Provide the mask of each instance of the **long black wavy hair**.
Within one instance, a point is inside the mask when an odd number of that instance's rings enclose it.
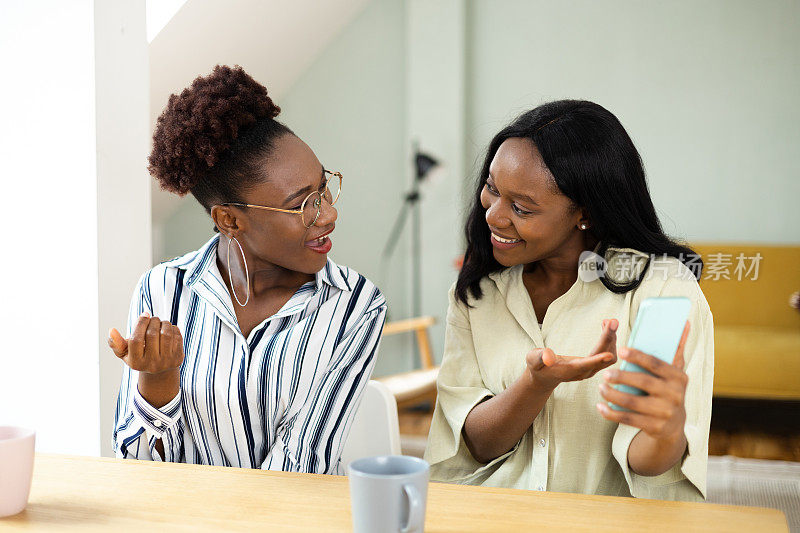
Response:
[[[525,138],[533,142],[551,173],[559,190],[577,205],[587,210],[591,224],[590,232],[600,243],[598,254],[603,256],[609,246],[631,248],[655,256],[671,256],[689,264],[698,280],[702,272],[702,260],[694,251],[670,238],[663,231],[650,196],[640,155],[620,122],[610,111],[595,103],[577,100],[562,100],[544,104],[523,114],[498,133],[491,141],[477,182],[472,205],[465,227],[467,247],[455,291],[457,299],[468,305],[468,293],[478,300],[483,296],[479,283],[483,277],[504,267],[494,259],[489,232],[480,196],[489,174],[489,167],[500,145],[509,138]],[[607,288],[616,293],[628,292],[638,286],[646,270],[646,266],[638,278],[628,283],[618,284],[606,277],[599,278]]]

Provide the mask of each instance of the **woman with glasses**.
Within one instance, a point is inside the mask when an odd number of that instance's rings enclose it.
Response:
[[[134,292],[125,336],[112,328],[108,344],[126,364],[118,398],[113,443],[118,457],[318,473],[341,473],[340,456],[358,402],[372,371],[386,311],[384,296],[367,278],[329,259],[342,175],[324,168],[310,148],[275,118],[280,112],[263,87],[241,69],[217,66],[211,75],[198,78],[179,95],[172,95],[157,123],[149,169],[164,189],[180,195],[191,193],[212,217],[217,232],[202,248],[145,271]]]

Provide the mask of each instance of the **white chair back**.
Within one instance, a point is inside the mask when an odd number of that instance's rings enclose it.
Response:
[[[341,458],[341,464],[344,469],[352,461],[359,458],[380,455],[397,455],[401,454],[398,417],[396,400],[386,385],[370,379],[366,388],[352,424],[349,436],[344,446]]]

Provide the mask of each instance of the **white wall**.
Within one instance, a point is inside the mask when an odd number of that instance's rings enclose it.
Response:
[[[95,135],[93,2],[89,0],[28,2],[21,0],[0,3],[0,63],[5,73],[0,92],[3,119],[0,123],[0,153],[7,240],[0,265],[0,277],[4,284],[0,318],[0,423],[20,424],[37,429],[38,450],[95,455],[99,450],[99,390],[97,336],[97,185],[95,167]]]
[[[3,120],[0,124],[0,156],[3,162],[4,212],[8,220],[7,243],[0,264],[0,277],[4,282],[0,321],[0,424],[17,424],[36,428],[39,451],[95,455],[108,449],[110,434],[109,415],[119,381],[119,366],[105,344],[105,327],[110,323],[122,327],[132,287],[149,259],[149,206],[146,202],[148,191],[141,172],[147,132],[146,50],[143,1],[100,1],[96,7],[91,0],[25,2],[21,0],[0,3],[0,59],[7,74],[0,88]]]
[[[240,65],[255,78],[267,86],[271,96],[279,102],[290,87],[367,4],[368,0],[231,0],[223,1],[187,0],[150,43],[150,74],[151,122],[153,126],[164,108],[170,94],[180,92],[198,76],[208,74],[216,64]],[[208,223],[191,232],[185,244],[180,237],[183,227],[173,228],[169,227],[176,212],[186,213],[191,220],[199,217],[193,197],[181,198],[163,191],[152,181],[152,196],[154,236],[153,256],[158,262],[192,250],[195,242],[206,242],[198,236],[208,236]]]
[[[131,294],[138,279],[152,264],[151,249],[150,177],[145,165],[150,148],[148,50],[146,38],[144,0],[103,0],[95,2],[96,38],[96,82],[98,213],[99,358],[101,451],[103,455],[112,455],[111,440],[114,413],[123,363],[113,355],[106,342],[108,330],[114,326],[124,333]]]

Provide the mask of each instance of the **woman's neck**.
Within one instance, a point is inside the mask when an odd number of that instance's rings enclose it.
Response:
[[[228,269],[227,244],[227,236],[221,235],[219,244],[217,248],[217,265],[224,278],[225,284],[229,285],[231,277],[238,291],[247,286],[248,282],[245,276],[246,271],[249,278],[249,285],[252,297],[257,298],[262,295],[268,294],[276,290],[282,291],[287,290],[293,291],[306,283],[315,279],[314,275],[291,270],[268,262],[258,261],[249,253],[245,250],[244,252],[247,258],[247,270],[242,259],[242,254],[237,247],[232,245],[236,253],[231,250],[230,259],[230,273]]]
[[[578,268],[581,254],[588,250],[593,250],[598,242],[586,234],[582,233],[566,243],[553,254],[528,265],[524,266],[524,272],[542,284],[567,289],[574,284],[578,276]]]

